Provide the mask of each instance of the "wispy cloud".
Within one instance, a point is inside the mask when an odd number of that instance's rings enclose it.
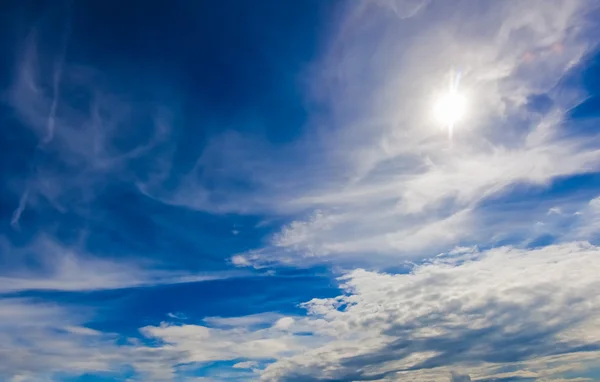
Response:
[[[493,244],[501,237],[510,237],[532,229],[536,222],[519,212],[490,215],[489,205],[495,197],[509,195],[513,187],[549,187],[556,178],[599,171],[600,153],[597,136],[570,134],[565,112],[581,101],[583,95],[576,86],[567,85],[561,80],[580,63],[592,43],[586,32],[585,14],[590,11],[588,2],[507,2],[487,3],[468,2],[453,4],[432,1],[419,3],[409,22],[390,16],[390,7],[364,3],[349,12],[318,71],[318,94],[331,109],[330,125],[319,125],[319,134],[309,135],[312,146],[300,144],[309,158],[305,162],[312,171],[298,170],[302,181],[293,191],[280,196],[275,188],[268,190],[280,213],[288,213],[297,218],[275,235],[266,247],[233,258],[240,265],[282,262],[305,262],[316,256],[363,258],[365,254],[410,257],[426,256],[461,243]],[[461,85],[470,102],[469,117],[457,127],[453,141],[430,120],[431,99],[446,82],[446,74],[453,70],[462,71]],[[547,97],[551,105],[542,112],[530,105],[539,94]],[[284,177],[276,185],[288,191]]]
[[[115,260],[87,253],[76,247],[65,247],[47,238],[39,238],[36,242],[24,248],[15,248],[5,243],[4,248],[12,259],[0,273],[0,293],[10,293],[35,290],[50,290],[78,292],[82,291],[103,290],[152,286],[170,284],[190,283],[251,276],[249,273],[224,271],[220,272],[191,272],[184,270],[167,270],[161,269],[161,264],[151,264],[148,260],[132,259]],[[34,259],[38,265],[35,271],[27,267],[26,259]]]
[[[73,312],[53,304],[46,304],[24,299],[1,299],[0,304],[1,308],[0,320],[2,344],[0,350],[3,360],[0,364],[0,374],[4,379],[19,378],[24,381],[43,380],[51,380],[53,373],[61,369],[59,365],[68,363],[68,369],[75,373],[96,369],[103,370],[108,370],[115,356],[106,351],[106,345],[110,343],[113,338],[104,335],[100,336],[90,335],[87,328],[82,326],[82,322],[86,320],[86,315],[81,312]],[[32,358],[37,361],[31,363]]]
[[[586,34],[585,14],[591,4],[577,1],[472,3],[453,5],[435,1],[379,2],[349,6],[322,59],[314,65],[311,79],[317,87],[311,95],[324,103],[331,116],[311,125],[301,140],[278,148],[254,137],[228,132],[209,138],[206,146],[199,150],[187,172],[176,166],[175,144],[164,141],[174,128],[154,117],[143,144],[122,151],[115,144],[132,111],[121,100],[89,83],[94,74],[82,68],[71,68],[62,82],[81,85],[90,92],[91,102],[83,112],[70,106],[68,97],[57,110],[53,145],[65,162],[73,165],[69,176],[61,176],[41,166],[35,174],[26,199],[15,210],[15,217],[41,197],[63,211],[89,200],[110,181],[134,182],[142,193],[166,204],[216,213],[244,212],[290,217],[295,220],[274,236],[267,248],[234,258],[239,263],[252,257],[254,264],[310,256],[361,256],[365,253],[426,255],[463,242],[486,241],[517,224],[519,230],[528,223],[519,216],[506,214],[491,223],[479,205],[491,196],[508,192],[513,184],[548,185],[555,177],[597,171],[600,152],[592,142],[596,138],[568,135],[563,114],[584,96],[576,87],[566,87],[560,80],[582,60],[592,42]],[[430,98],[446,83],[445,75],[452,70],[461,70],[463,87],[471,102],[469,117],[458,129],[453,143],[430,121]],[[15,107],[34,129],[47,130],[45,122],[53,100],[44,94],[39,85],[35,43],[20,65],[21,71],[12,93]],[[144,177],[132,172],[131,160],[153,153]],[[551,106],[543,113],[530,109],[530,99],[541,94],[548,98]]]
[[[117,182],[135,182],[137,174],[131,169],[132,161],[147,153],[166,137],[168,130],[163,107],[153,106],[149,101],[146,109],[131,106],[126,98],[133,95],[134,89],[127,94],[101,81],[102,75],[96,70],[66,61],[64,48],[56,57],[41,54],[38,39],[41,32],[37,31],[26,40],[21,53],[16,62],[14,81],[8,95],[9,104],[18,116],[23,127],[35,133],[37,140],[37,145],[29,161],[30,172],[22,175],[18,182],[24,185],[19,204],[14,210],[12,224],[16,226],[27,207],[35,208],[47,203],[61,213],[70,212],[82,213],[107,185]],[[133,146],[123,144],[124,138],[140,132]],[[52,79],[48,84],[46,78]]]
[[[22,214],[26,207],[29,195],[29,189],[25,188],[19,200],[19,204],[18,206],[13,213],[11,220],[11,226],[13,226],[13,228],[18,227],[19,220]]]

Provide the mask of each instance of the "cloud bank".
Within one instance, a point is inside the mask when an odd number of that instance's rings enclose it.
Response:
[[[200,369],[214,361],[232,361],[222,372],[233,369],[267,381],[326,380],[444,380],[454,373],[455,379],[467,375],[475,381],[514,376],[555,379],[592,365],[600,350],[600,299],[600,284],[598,280],[600,248],[585,242],[579,242],[526,250],[506,246],[485,251],[463,248],[437,257],[405,274],[388,274],[356,269],[339,278],[345,293],[334,298],[309,300],[302,305],[309,315],[292,317],[270,314],[233,318],[207,318],[201,323],[168,323],[140,328],[140,338],[128,340],[128,345],[117,345],[117,335],[85,329],[82,325],[86,317],[71,314],[58,306],[26,303],[17,299],[3,300],[3,329],[5,351],[11,357],[16,357],[18,348],[39,360],[35,364],[7,363],[3,372],[25,375],[61,369],[118,371],[130,366],[154,380],[170,380],[187,368]],[[56,351],[57,340],[71,356]],[[140,339],[155,339],[154,345],[142,345]],[[37,337],[34,348],[16,344],[31,343]]]

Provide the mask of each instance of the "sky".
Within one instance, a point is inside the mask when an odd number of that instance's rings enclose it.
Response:
[[[9,0],[0,4],[0,380],[9,382],[368,381],[514,381],[600,381],[600,133],[600,4],[593,0],[307,0],[297,1]],[[435,118],[434,106],[452,84],[465,100],[464,116],[451,127]]]

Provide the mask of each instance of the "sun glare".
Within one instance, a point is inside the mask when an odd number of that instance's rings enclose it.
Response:
[[[467,101],[464,95],[458,91],[461,77],[461,73],[459,72],[452,75],[450,79],[450,85],[448,91],[440,95],[435,102],[433,110],[434,117],[440,125],[448,129],[449,138],[452,138],[454,126],[465,117],[467,106]]]
[[[453,126],[463,118],[466,110],[466,100],[464,96],[453,90],[439,97],[436,103],[434,109],[435,118],[442,124],[445,126]]]

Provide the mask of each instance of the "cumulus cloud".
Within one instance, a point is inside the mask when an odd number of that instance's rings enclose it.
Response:
[[[86,316],[82,311],[74,315],[63,307],[13,299],[0,300],[2,304],[18,305],[16,309],[4,308],[0,317],[2,331],[6,352],[10,349],[39,358],[36,364],[6,363],[2,372],[6,375],[43,375],[53,370],[91,371],[116,370],[129,366],[153,380],[172,380],[185,370],[197,369],[215,361],[235,361],[230,369],[253,369],[253,378],[271,381],[325,380],[410,380],[419,381],[456,379],[489,380],[496,378],[522,377],[555,379],[590,368],[600,352],[600,284],[598,280],[600,248],[585,242],[575,242],[529,250],[507,247],[479,251],[475,248],[463,248],[436,257],[405,274],[387,274],[363,270],[351,271],[338,280],[345,293],[337,297],[311,300],[302,305],[309,315],[292,317],[269,313],[238,317],[207,317],[203,321],[184,324],[164,323],[140,328],[140,337],[117,343],[115,335],[85,328]],[[69,360],[68,364],[55,362],[62,357]],[[152,346],[143,345],[145,340],[152,340]]]
[[[197,325],[174,325],[164,324],[160,326],[145,327],[140,330],[146,337],[159,339],[173,348],[184,352],[185,356],[181,361],[189,363],[203,363],[221,360],[247,359],[264,360],[276,358],[295,353],[306,347],[306,342],[312,342],[310,338],[304,339],[286,333],[284,329],[274,326],[252,331],[247,330],[243,327],[228,329],[213,328]]]
[[[581,352],[584,361],[588,352],[598,350],[600,335],[597,324],[600,302],[596,297],[600,286],[597,279],[599,248],[586,243],[576,242],[533,250],[523,250],[509,247],[441,256],[414,269],[411,273],[394,275],[358,270],[353,271],[341,279],[347,294],[329,299],[315,299],[304,304],[311,316],[299,325],[311,327],[314,333],[332,339],[324,345],[279,361],[267,367],[263,375],[266,380],[374,380],[386,377],[417,375],[427,370],[448,376],[453,367],[457,375],[476,375],[480,378],[495,376],[504,365],[516,365],[517,370],[538,372],[537,368],[522,363],[540,361],[547,357],[576,356]]]

